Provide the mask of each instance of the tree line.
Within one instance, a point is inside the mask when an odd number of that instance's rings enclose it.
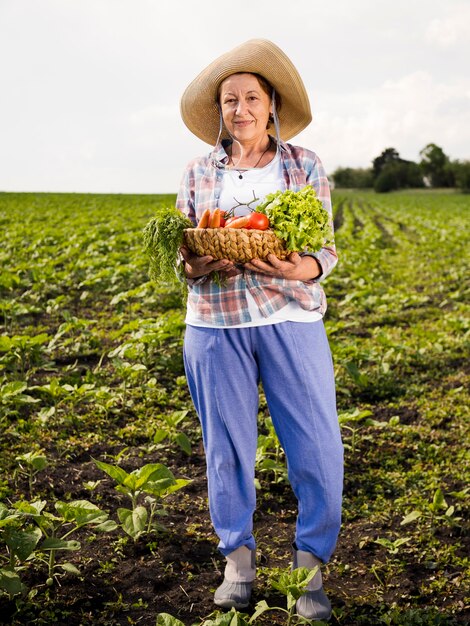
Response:
[[[458,188],[465,192],[470,192],[470,161],[451,160],[445,153],[442,148],[433,143],[429,143],[419,153],[421,158],[419,162],[402,159],[396,149],[391,147],[386,149],[372,161],[372,168],[362,168],[340,167],[333,172],[331,177],[336,188],[372,188],[377,192],[387,192],[400,189],[413,188]]]

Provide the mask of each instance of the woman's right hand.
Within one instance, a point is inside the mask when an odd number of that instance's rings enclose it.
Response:
[[[195,279],[209,274],[213,271],[220,271],[229,272],[234,269],[234,263],[228,259],[214,260],[212,256],[208,255],[201,257],[191,252],[188,248],[183,246],[180,249],[181,254],[185,262],[185,273],[188,278]]]

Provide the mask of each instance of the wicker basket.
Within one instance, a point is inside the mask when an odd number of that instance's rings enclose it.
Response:
[[[282,241],[270,230],[260,230],[223,228],[191,228],[184,231],[184,240],[187,247],[193,252],[199,256],[211,255],[214,259],[228,259],[240,263],[245,263],[254,258],[264,259],[271,253],[283,261],[288,253]]]

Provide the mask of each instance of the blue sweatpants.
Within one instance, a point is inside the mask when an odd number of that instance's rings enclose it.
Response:
[[[333,364],[322,320],[310,323],[286,322],[267,326],[224,329],[187,326],[184,343],[184,362],[190,393],[201,423],[206,458],[210,514],[215,531],[220,540],[219,549],[225,556],[242,545],[254,550],[253,518],[256,502],[254,471],[257,446],[258,385],[261,381],[276,432],[286,455],[289,480],[298,502],[295,542],[297,549],[310,552],[326,563],[332,555],[340,528],[343,473],[343,449],[337,416]]]

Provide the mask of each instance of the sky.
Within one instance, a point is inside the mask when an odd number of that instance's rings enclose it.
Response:
[[[0,0],[0,191],[37,192],[140,193],[176,193],[187,161],[209,152],[211,147],[191,134],[180,118],[179,103],[184,89],[214,58],[252,38],[269,38],[288,55],[301,74],[311,102],[313,121],[290,142],[316,151],[330,176],[337,167],[370,167],[372,160],[388,147],[394,147],[404,159],[420,161],[419,152],[430,142],[438,144],[451,159],[470,160],[470,0],[233,0]]]

